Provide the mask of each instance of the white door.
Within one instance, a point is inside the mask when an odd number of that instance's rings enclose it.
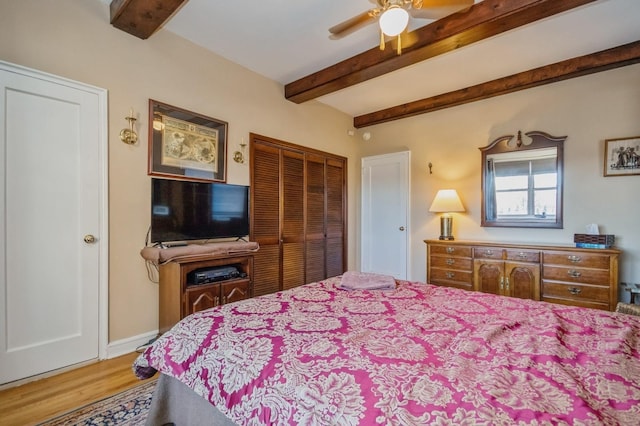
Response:
[[[9,64],[0,61],[0,242],[0,355],[0,383],[6,383],[99,357],[105,338],[103,324],[104,307],[100,302],[106,283],[106,153],[106,91]]]
[[[409,218],[409,206],[410,182],[409,178],[410,160],[410,151],[362,158],[362,196],[361,271],[366,272],[373,272],[391,275],[399,279],[407,279],[407,273],[409,269],[407,253],[410,241]]]

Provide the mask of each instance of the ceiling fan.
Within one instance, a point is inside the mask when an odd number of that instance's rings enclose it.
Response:
[[[370,24],[377,20],[380,27],[380,49],[385,50],[385,36],[398,37],[397,53],[401,55],[401,40],[400,35],[406,28],[410,17],[418,19],[427,19],[436,20],[474,5],[474,0],[368,0],[378,6],[337,24],[328,30],[331,34],[330,38],[335,39],[341,38]]]

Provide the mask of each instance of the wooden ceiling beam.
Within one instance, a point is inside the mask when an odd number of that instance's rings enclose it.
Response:
[[[167,22],[188,0],[112,0],[110,4],[110,21],[113,26],[137,37],[141,39],[147,39]]]
[[[360,128],[448,108],[497,96],[552,83],[638,63],[640,63],[640,40],[628,44],[598,52],[566,60],[458,90],[393,107],[363,115],[354,118],[354,128]]]
[[[448,16],[411,32],[407,38],[412,40],[411,46],[403,46],[403,52],[400,56],[390,47],[381,52],[377,47],[345,60],[317,72],[285,85],[285,98],[296,103],[301,103],[354,85],[379,76],[474,43],[536,21],[592,2],[597,0],[485,0],[474,5],[466,11]]]

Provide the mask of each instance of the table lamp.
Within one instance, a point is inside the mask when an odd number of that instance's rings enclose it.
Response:
[[[454,240],[452,233],[452,219],[451,212],[464,212],[465,210],[457,193],[454,189],[444,189],[438,191],[433,201],[429,210],[430,212],[443,213],[440,220],[440,230],[441,234],[439,238],[441,240]]]

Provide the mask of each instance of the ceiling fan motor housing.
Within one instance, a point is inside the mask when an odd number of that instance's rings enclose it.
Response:
[[[404,31],[408,24],[409,16],[408,12],[403,8],[397,5],[391,5],[382,13],[379,19],[379,25],[382,32],[388,36],[395,37]]]

